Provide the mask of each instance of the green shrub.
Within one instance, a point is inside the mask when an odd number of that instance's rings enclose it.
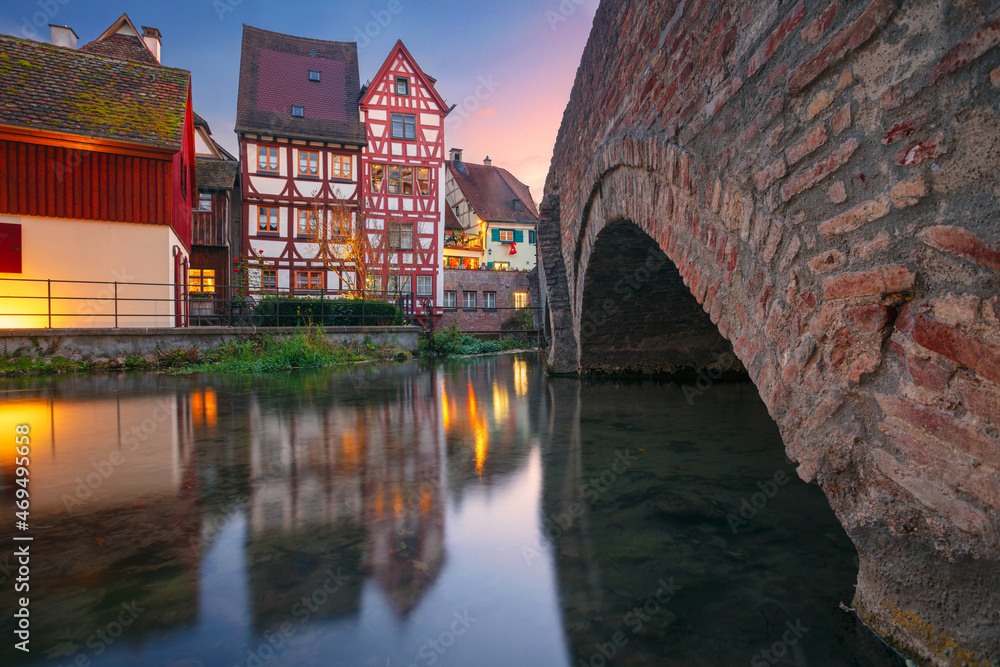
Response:
[[[522,330],[529,330],[534,329],[532,313],[530,309],[522,309],[514,312],[511,316],[504,320],[500,327],[501,331]]]
[[[403,324],[403,311],[394,304],[379,301],[355,299],[322,299],[311,297],[277,298],[268,296],[258,301],[253,310],[253,323],[258,326],[386,326]]]
[[[420,356],[443,357],[496,353],[508,350],[525,348],[530,346],[524,341],[515,337],[504,337],[499,340],[482,340],[461,332],[455,324],[431,335],[421,336],[419,343]]]

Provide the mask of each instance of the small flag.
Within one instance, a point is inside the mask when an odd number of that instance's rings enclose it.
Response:
[[[516,245],[516,243],[512,242],[510,248],[509,255],[513,255],[517,254]]]

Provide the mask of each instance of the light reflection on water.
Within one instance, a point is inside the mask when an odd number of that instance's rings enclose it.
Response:
[[[690,408],[677,387],[547,380],[532,354],[419,366],[416,362],[254,378],[168,378],[148,375],[76,377],[7,382],[0,397],[0,434],[20,423],[32,424],[32,653],[26,657],[5,642],[0,652],[2,664],[196,665],[456,665],[747,664],[772,643],[786,616],[811,628],[778,665],[888,664],[869,638],[832,610],[854,582],[853,550],[818,491],[793,478],[738,535],[730,534],[726,518],[758,482],[781,468],[795,475],[782,458],[780,440],[751,386],[719,386]],[[656,581],[672,577],[681,590],[637,630],[628,613],[655,593]],[[13,525],[13,458],[3,456],[2,520]],[[4,610],[16,604],[9,580],[0,592]]]

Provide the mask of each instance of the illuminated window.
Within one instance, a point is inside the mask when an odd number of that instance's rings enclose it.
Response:
[[[528,308],[528,292],[514,292],[514,302],[515,308]]]
[[[458,257],[450,256],[445,258],[446,260],[446,268],[460,268],[462,263],[462,258]]]
[[[499,230],[499,242],[514,242],[514,232],[511,230]]]
[[[392,138],[401,139],[416,139],[416,118],[414,115],[400,114],[391,114],[392,132]]]
[[[352,171],[352,160],[350,156],[340,155],[333,155],[332,158],[330,179],[335,179],[350,180],[353,178]]]
[[[409,82],[408,78],[404,77],[396,77],[395,81],[396,85],[396,94],[403,96],[409,96]]]
[[[212,207],[213,199],[211,193],[207,193],[201,192],[199,195],[199,203],[198,210],[205,212],[212,212]]]
[[[321,72],[317,70],[308,70],[308,80],[312,82],[320,82],[321,78]]]
[[[379,164],[371,164],[371,186],[372,192],[377,193],[381,191],[384,175],[384,166]]]
[[[314,151],[298,150],[298,176],[305,176],[318,177],[318,152]]]
[[[315,238],[318,234],[317,217],[315,212],[307,209],[297,211],[297,235],[300,236]]]
[[[189,269],[189,291],[192,293],[215,293],[215,269]]]
[[[391,194],[413,195],[413,179],[414,171],[413,167],[373,165],[372,169],[373,191],[379,191],[375,183],[377,178],[380,184],[383,171],[386,175],[386,193]]]
[[[414,168],[405,166],[400,168],[401,176],[401,189],[400,194],[405,195],[413,195],[413,190],[414,182],[413,184]]]
[[[494,262],[492,267],[496,270],[507,270],[510,266],[510,262]]]
[[[258,207],[258,233],[277,234],[279,230],[278,223],[278,209],[269,207]]]
[[[443,304],[444,308],[453,309],[457,308],[457,291],[444,291],[444,302]]]
[[[417,170],[417,178],[419,193],[423,196],[429,196],[429,175],[430,171],[429,168],[423,167],[419,167]]]
[[[483,304],[484,309],[492,310],[496,310],[496,292],[485,292],[484,290],[483,297],[484,295]]]
[[[380,292],[382,289],[382,276],[378,274],[368,274],[366,277],[366,289],[373,292]]]
[[[462,268],[471,269],[478,269],[480,265],[478,258],[470,257],[462,258]]]
[[[304,107],[300,105],[291,105],[291,115],[294,117],[304,117]]]
[[[323,290],[323,271],[313,271],[299,270],[295,272],[295,288],[296,292]]]
[[[463,301],[462,305],[463,309],[475,309],[477,301],[477,293],[473,291],[463,291]]]
[[[413,223],[390,223],[389,228],[389,248],[395,250],[413,250]]]
[[[257,172],[263,172],[279,173],[279,149],[259,146],[258,149],[258,159]]]
[[[266,289],[277,289],[277,277],[276,270],[272,269],[264,269],[262,272],[262,287]]]
[[[416,292],[418,296],[433,296],[433,282],[431,276],[417,276],[416,283]]]

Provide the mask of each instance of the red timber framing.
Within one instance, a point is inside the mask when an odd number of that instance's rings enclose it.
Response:
[[[242,256],[259,258],[271,270],[275,270],[278,287],[295,291],[295,271],[324,271],[324,284],[327,289],[351,289],[354,281],[354,267],[343,263],[331,266],[316,256],[318,247],[314,239],[298,233],[297,212],[311,209],[314,205],[329,206],[339,203],[356,213],[362,204],[357,172],[361,163],[361,146],[240,133],[240,158],[243,166],[241,211],[244,228]],[[278,150],[280,174],[258,170],[258,152],[259,147]],[[298,151],[316,152],[318,173],[316,177],[299,176]],[[279,227],[277,232],[261,232],[258,227],[259,211],[261,207],[278,210]],[[351,179],[333,178],[332,166],[335,155],[351,158],[352,169]]]
[[[410,292],[416,292],[417,276],[429,276],[432,282],[429,296],[436,319],[439,315],[439,296],[442,288],[441,247],[443,231],[443,208],[444,119],[449,109],[434,87],[434,80],[423,72],[402,42],[398,41],[363,95],[360,104],[363,114],[368,143],[364,154],[361,178],[372,258],[368,276],[379,276],[370,284],[384,289],[391,287],[397,276],[409,278]],[[407,233],[411,228],[413,232],[412,242],[397,243],[399,229]]]

